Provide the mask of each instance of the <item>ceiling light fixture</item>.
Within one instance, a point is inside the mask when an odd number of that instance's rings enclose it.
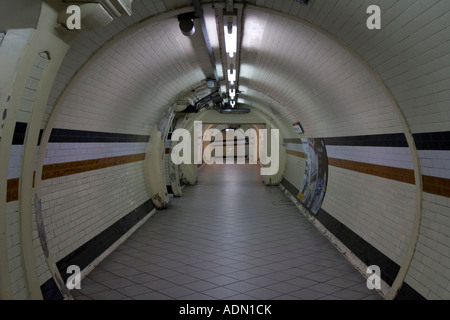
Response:
[[[237,51],[237,20],[236,16],[224,16],[224,29],[225,45],[226,51],[229,55],[230,58],[233,58]]]
[[[234,89],[230,89],[229,92],[230,99],[234,100],[233,99],[235,98],[236,94],[236,90]]]
[[[234,70],[228,70],[228,80],[232,86],[236,80],[236,69],[232,69]]]

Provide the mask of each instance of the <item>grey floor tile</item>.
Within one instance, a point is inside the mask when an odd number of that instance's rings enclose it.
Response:
[[[377,294],[367,290],[364,278],[341,254],[287,199],[279,187],[266,187],[261,182],[258,166],[207,166],[199,171],[198,185],[184,188],[182,198],[172,198],[170,210],[157,212],[126,241],[103,261],[86,278],[79,295],[74,295],[76,299],[102,298],[125,299],[130,295],[135,299],[153,300],[184,299],[200,300],[215,299],[255,300],[262,299],[352,299],[379,298]]]
[[[246,291],[246,295],[252,296],[256,298],[264,300],[268,300],[273,299],[283,294],[280,293],[280,292],[265,288],[259,288],[251,291],[247,292]]]
[[[200,301],[207,300],[215,300],[217,299],[198,292],[185,296],[182,297],[183,300],[202,300]]]
[[[255,289],[259,288],[259,286],[243,281],[239,281],[225,286],[225,288],[227,288],[238,292],[245,293],[249,291],[255,290]]]
[[[207,295],[216,299],[221,300],[228,298],[232,296],[234,296],[238,293],[236,291],[223,287],[218,287],[216,288],[210,289],[203,292],[203,294]]]
[[[81,284],[81,289],[78,291],[84,295],[89,295],[93,294],[110,290],[110,288],[105,285],[98,283],[88,283],[86,284],[82,279]]]
[[[151,281],[147,283],[141,284],[155,291],[178,286],[174,283],[163,279],[159,279],[157,280]]]
[[[310,279],[314,281],[321,282],[325,282],[335,278],[335,277],[330,275],[319,272],[315,272],[304,276],[306,278]]]
[[[302,288],[300,288],[297,286],[290,284],[286,282],[281,282],[265,287],[268,289],[276,291],[281,293],[282,294],[287,294],[294,291],[297,291]]]
[[[196,293],[195,291],[185,287],[180,286],[176,286],[174,287],[167,288],[165,289],[159,290],[159,292],[175,299],[179,298]]]
[[[108,287],[112,289],[118,289],[136,284],[134,282],[124,278],[116,278],[118,279],[113,279],[104,281],[101,283]]]
[[[362,282],[359,283],[355,281],[347,279],[348,278],[336,277],[338,278],[334,278],[328,281],[326,281],[326,283],[334,286],[337,286],[341,288],[349,288],[353,286],[360,287],[364,288],[365,287]]]
[[[252,278],[245,281],[260,287],[265,287],[275,283],[276,283],[280,282],[278,281],[277,280],[265,277],[255,277],[257,278]]]
[[[139,284],[147,283],[151,281],[158,280],[159,278],[147,273],[139,273],[139,274],[128,276],[127,279],[136,283]]]
[[[300,300],[299,298],[294,296],[288,295],[284,295],[277,297],[272,300],[290,301],[295,300]]]
[[[109,280],[116,279],[120,278],[121,277],[113,273],[106,271],[102,271],[104,272],[98,272],[95,274],[89,274],[87,278],[94,277],[97,282],[101,282]],[[99,270],[101,270],[100,268]]]
[[[110,291],[106,291],[89,295],[89,297],[93,299],[94,300],[118,300],[124,298],[126,298],[126,296],[114,290],[108,290]]]
[[[225,286],[240,281],[234,278],[222,275],[220,275],[220,276],[208,278],[207,281],[215,284],[221,286]]]
[[[290,293],[290,295],[294,296],[302,300],[317,300],[325,296],[326,296],[326,294],[311,290],[307,289],[301,289],[301,290]]]
[[[158,292],[150,292],[148,293],[147,293],[135,296],[133,299],[138,300],[172,300],[174,299],[170,297]]]
[[[306,278],[302,277],[298,277],[291,279],[288,281],[287,282],[292,285],[302,288],[307,288],[314,285],[318,284],[319,282]]]
[[[262,300],[245,294],[236,294],[238,295],[231,296],[226,299],[227,300],[245,301],[254,300]]]
[[[111,272],[121,277],[125,277],[135,275],[142,273],[140,270],[130,267],[126,267],[128,268],[125,268],[113,270]]]
[[[149,288],[138,284],[134,284],[136,285],[133,285],[117,289],[118,292],[127,296],[132,297],[146,293],[152,292],[153,291]]]
[[[361,291],[356,291],[348,289],[343,289],[339,291],[334,293],[333,292],[333,296],[340,297],[349,300],[360,300],[365,298],[369,295],[367,293],[359,292]]]
[[[197,280],[197,281],[189,283],[183,286],[192,290],[201,292],[214,288],[218,287],[218,285],[207,281],[201,280]]]
[[[341,290],[342,290],[342,288],[332,285],[325,283],[321,283],[308,287],[309,290],[312,290],[317,291],[321,293],[328,294],[332,294]]]

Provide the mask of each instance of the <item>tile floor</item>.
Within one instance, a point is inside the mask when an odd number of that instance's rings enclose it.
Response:
[[[267,187],[262,184],[258,166],[246,165],[218,165],[206,166],[199,171],[199,185],[185,188],[183,198],[172,198],[172,205],[169,210],[157,212],[124,243],[96,267],[81,283],[81,290],[71,291],[77,300],[87,299],[120,300],[125,299],[148,300],[265,300],[280,299],[284,300],[351,299],[381,299],[378,293],[368,290],[364,278],[313,225],[306,220],[294,205],[289,202],[279,187]]]

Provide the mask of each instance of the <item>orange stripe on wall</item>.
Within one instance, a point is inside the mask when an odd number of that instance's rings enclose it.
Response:
[[[349,170],[393,180],[411,184],[415,184],[414,170],[412,170],[392,167],[358,162],[341,159],[329,158],[328,161],[329,165]]]
[[[71,162],[45,165],[43,167],[42,180],[46,180],[79,173],[95,170],[141,161],[145,160],[145,154],[133,154],[135,155],[130,155],[106,158]],[[19,178],[14,179],[9,179],[7,182],[7,202],[17,201],[19,197]]]
[[[450,179],[436,177],[428,176],[423,176],[423,191],[429,193],[450,198]]]
[[[43,170],[42,176],[42,180],[46,180],[54,178],[96,170],[114,166],[116,166],[144,160],[145,158],[145,154],[133,154],[135,155],[130,155],[97,159],[88,160],[71,162],[54,164],[44,165]]]
[[[328,158],[329,165],[362,173],[368,174],[388,179],[394,180],[411,184],[415,184],[414,171],[412,170],[392,167],[370,164],[340,159]],[[423,188],[423,192],[450,198],[450,179],[428,176],[422,176]]]
[[[9,202],[18,200],[19,188],[19,178],[14,178],[16,179],[9,179],[7,182],[7,202]]]

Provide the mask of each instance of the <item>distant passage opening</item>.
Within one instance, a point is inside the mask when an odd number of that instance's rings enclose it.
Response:
[[[263,147],[260,138],[262,129],[265,129],[265,125],[253,124],[223,124],[219,125],[207,124],[203,126],[203,140],[202,151],[204,164],[258,164],[260,155],[259,151]]]

